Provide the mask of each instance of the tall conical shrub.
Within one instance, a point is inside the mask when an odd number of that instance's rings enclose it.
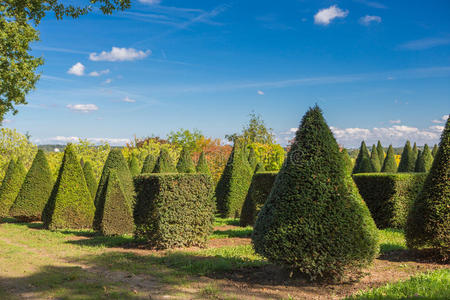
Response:
[[[133,232],[134,228],[134,224],[132,210],[130,203],[131,201],[127,199],[123,190],[122,185],[116,171],[112,169],[109,174],[106,190],[105,197],[103,198],[104,202],[99,202],[98,209],[99,213],[96,213],[95,228],[105,235],[120,235]]]
[[[17,196],[24,181],[26,171],[20,159],[16,162],[12,158],[8,165],[8,167],[0,189],[0,218],[9,216],[9,211],[15,200]]]
[[[253,171],[254,170],[255,170],[258,163],[258,159],[257,159],[255,151],[253,147],[250,147],[250,149],[248,159],[250,165]]]
[[[342,158],[345,164],[345,167],[347,174],[351,175],[353,167],[353,164],[351,159],[349,155],[347,150],[346,149],[342,149],[341,152]]]
[[[392,145],[390,145],[388,149],[387,154],[385,158],[384,163],[382,167],[381,172],[389,173],[393,173],[397,172],[397,164],[395,158],[395,154]]]
[[[375,145],[373,145],[372,148],[371,153],[371,157],[370,157],[373,170],[373,172],[380,172],[381,170],[381,164],[380,164],[378,152]]]
[[[366,145],[364,141],[362,141],[361,145],[360,150],[357,157],[354,168],[352,174],[358,173],[364,173],[373,172],[373,168],[370,159]]]
[[[239,217],[240,215],[243,204],[252,180],[253,170],[248,161],[244,146],[238,141],[236,141],[227,163],[217,185],[215,193],[217,204],[217,209],[222,217]]]
[[[107,182],[110,172],[113,168],[116,171],[122,185],[123,190],[127,198],[131,201],[132,207],[134,207],[135,197],[135,193],[133,180],[125,159],[120,149],[112,149],[109,154],[103,168],[101,177],[98,186],[94,203],[96,207],[99,202],[104,201],[103,197],[105,197]]]
[[[433,157],[429,148],[427,144],[425,144],[424,147],[424,149],[420,156],[418,158],[416,162],[415,172],[428,172],[430,169],[432,165],[433,161]]]
[[[95,178],[91,163],[88,161],[86,161],[83,165],[83,171],[86,182],[91,195],[93,200],[95,199],[97,188],[97,181]]]
[[[201,173],[211,175],[211,173],[207,162],[205,153],[202,151],[200,155],[197,163],[196,170],[197,173]]]
[[[440,144],[433,163],[423,187],[415,201],[408,217],[406,232],[407,246],[413,248],[428,246],[438,249],[445,260],[450,259],[450,119],[448,119],[444,130],[442,134]]]
[[[176,173],[177,171],[176,167],[175,167],[167,149],[163,148],[162,147],[161,151],[154,168],[153,173]]]
[[[131,157],[129,161],[129,167],[130,173],[132,176],[132,177],[136,176],[140,174],[141,169],[139,165],[139,162],[135,155],[131,155]]]
[[[346,270],[358,269],[372,261],[378,253],[378,231],[367,207],[358,192],[356,187],[348,173],[337,143],[323,117],[320,109],[316,106],[308,111],[303,118],[287,158],[276,179],[270,195],[259,214],[253,231],[252,240],[255,251],[271,262],[289,267],[308,275],[312,278],[325,277],[340,278]]]
[[[191,154],[189,150],[185,147],[184,146],[180,154],[180,157],[177,164],[177,171],[180,173],[195,173],[196,169],[195,170],[195,165],[191,157]]]
[[[62,163],[56,183],[44,211],[43,218],[45,228],[53,230],[60,229],[76,229],[91,228],[94,216],[95,208],[91,194],[89,190],[80,164],[72,144],[68,144],[65,149]]]
[[[52,191],[53,185],[53,177],[47,160],[43,151],[39,149],[21,187],[16,199],[10,209],[10,215],[21,221],[32,221],[41,220],[42,213]]]
[[[377,150],[379,158],[380,165],[382,168],[383,162],[384,164],[385,154],[384,149],[380,141],[378,139],[377,146]]]
[[[407,141],[403,150],[398,168],[398,172],[414,172],[415,167],[416,155],[412,149],[409,141]]]
[[[417,160],[419,149],[418,150],[417,145],[415,141],[412,149],[412,152],[413,150],[415,160]]]
[[[435,157],[438,150],[438,148],[437,144],[435,144],[432,150],[432,156]]]
[[[147,155],[144,161],[144,163],[141,172],[142,174],[147,173],[152,173],[156,163],[156,159],[152,154],[148,154],[150,155]]]

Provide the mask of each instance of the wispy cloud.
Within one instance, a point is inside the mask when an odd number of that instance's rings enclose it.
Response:
[[[82,54],[89,54],[89,52],[85,51],[78,50],[74,49],[60,48],[52,47],[40,46],[36,46],[31,48],[34,50],[37,50],[53,52],[65,53]]]
[[[58,144],[77,143],[82,139],[86,139],[90,142],[98,145],[101,144],[107,143],[113,146],[122,146],[130,142],[130,139],[124,138],[84,138],[76,136],[54,136],[56,137],[52,137],[40,139],[32,139],[34,143],[41,144]]]
[[[325,8],[318,11],[314,16],[314,22],[315,24],[324,25],[329,25],[332,20],[336,18],[344,18],[348,15],[349,11],[340,9],[337,5],[333,5],[328,8]]]
[[[400,124],[401,122],[401,120],[390,120],[389,123],[394,124]]]
[[[440,118],[442,119],[436,120],[432,120],[432,123],[438,124],[442,124],[446,122],[449,117],[449,115],[444,115]]]
[[[139,0],[140,3],[146,4],[153,5],[161,3],[161,0]]]
[[[93,61],[108,61],[112,62],[121,61],[130,61],[142,59],[146,57],[151,54],[150,50],[143,51],[141,50],[137,50],[133,48],[126,48],[112,47],[111,51],[107,52],[108,51],[103,51],[98,54],[94,52],[89,55],[89,59]]]
[[[123,99],[123,102],[131,103],[135,103],[137,101],[133,99],[132,99],[127,96]]]
[[[427,38],[416,40],[410,41],[400,45],[397,48],[401,50],[424,50],[436,47],[450,44],[450,37],[430,37],[432,38]]]
[[[99,109],[97,105],[93,104],[73,104],[75,105],[70,104],[66,106],[69,109],[75,112],[89,113],[90,112],[96,111]]]
[[[381,23],[382,20],[381,17],[377,16],[367,15],[365,16],[360,18],[359,20],[360,24],[365,25],[363,26],[368,26],[372,23]]]
[[[264,95],[265,93],[263,91],[259,90],[257,92],[258,95]]]
[[[105,70],[98,71],[94,71],[89,73],[89,76],[94,77],[98,77],[102,75],[105,75],[110,73],[110,70],[109,69],[105,69]]]
[[[78,62],[70,68],[67,72],[69,74],[77,76],[82,76],[84,75],[85,67],[82,63]]]
[[[370,7],[382,9],[386,9],[387,7],[387,6],[380,2],[367,0],[354,0],[354,1]]]

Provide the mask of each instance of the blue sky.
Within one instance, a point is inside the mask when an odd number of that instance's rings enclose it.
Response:
[[[370,143],[380,139],[385,144],[403,145],[406,139],[431,144],[438,142],[450,106],[450,1],[389,1],[355,0],[339,1],[303,0],[267,1],[209,1],[141,0],[133,1],[131,10],[104,17],[98,11],[75,20],[67,19],[58,22],[51,14],[40,23],[41,41],[33,45],[33,54],[44,56],[45,64],[41,69],[42,77],[35,91],[28,96],[29,105],[19,107],[19,114],[7,117],[6,126],[29,132],[36,143],[64,143],[79,138],[89,138],[95,142],[105,138],[113,144],[121,144],[134,136],[164,135],[180,128],[198,128],[207,136],[222,138],[227,134],[240,131],[252,111],[259,113],[275,133],[281,145],[291,137],[308,107],[319,104],[338,141],[346,147],[355,147],[364,139]]]

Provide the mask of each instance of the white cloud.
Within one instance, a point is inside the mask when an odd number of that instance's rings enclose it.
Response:
[[[450,44],[450,37],[433,37],[431,38],[426,38],[407,42],[398,46],[397,48],[401,50],[424,50],[439,46],[446,45]]]
[[[162,1],[160,0],[139,0],[139,2],[144,4],[155,5],[160,3]]]
[[[113,81],[111,80],[113,79],[109,78],[107,79],[102,83],[107,84],[109,84]]]
[[[377,16],[366,15],[366,16],[360,18],[359,22],[363,25],[368,26],[373,22],[377,23],[381,23],[382,20],[381,17]]]
[[[85,67],[82,63],[78,62],[70,68],[67,72],[69,74],[70,74],[78,76],[82,76],[84,75]]]
[[[260,90],[259,91],[258,89],[257,94],[262,95],[264,95],[264,92]]]
[[[314,22],[315,24],[324,25],[328,25],[333,19],[338,18],[344,18],[348,15],[349,11],[340,9],[337,5],[333,5],[328,8],[322,9],[317,12],[314,16]]]
[[[132,99],[127,96],[123,99],[123,102],[134,103],[137,101],[133,99]]]
[[[66,106],[66,107],[73,111],[78,112],[88,113],[90,112],[97,111],[99,107],[94,104],[76,104],[74,105],[70,104]]]
[[[109,69],[105,69],[105,70],[98,71],[94,71],[89,73],[89,76],[96,77],[107,74],[109,74],[110,70]]]
[[[150,50],[143,51],[141,50],[137,50],[133,48],[124,48],[112,47],[112,50],[109,52],[103,51],[99,54],[94,52],[89,55],[89,59],[93,61],[109,61],[113,62],[118,61],[130,61],[135,60],[142,59],[146,57],[151,54]]]
[[[429,129],[433,131],[439,132],[439,133],[443,131],[444,130],[444,126],[438,125],[433,125],[435,126],[430,126]]]
[[[73,143],[77,143],[81,140],[79,139],[85,139],[75,136],[57,136],[48,138],[40,139],[34,139],[34,142],[40,144],[60,144]],[[122,138],[85,138],[90,142],[91,142],[95,144],[102,144],[107,143],[114,146],[122,146],[128,143],[130,143],[130,139]]]
[[[389,123],[394,124],[400,124],[401,122],[401,120],[390,120]]]
[[[449,117],[449,115],[444,115],[440,118],[442,119],[436,120],[432,120],[432,123],[441,124],[446,122]]]

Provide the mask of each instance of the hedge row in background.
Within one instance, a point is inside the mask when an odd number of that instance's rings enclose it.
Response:
[[[160,249],[188,246],[203,246],[212,232],[214,215],[214,204],[212,200],[212,182],[210,176],[203,174],[144,174],[135,178],[137,200],[134,212],[134,218],[136,226],[135,234],[137,238],[143,238],[153,247]]]
[[[249,225],[253,226],[256,220],[257,215],[267,199],[269,195],[278,172],[262,172],[258,173],[255,173],[252,179],[252,182],[248,191],[245,201],[243,205],[241,214],[240,219],[240,226],[244,227]]]
[[[378,174],[354,174],[353,178],[358,188],[360,193],[367,205],[378,228],[404,228],[407,218],[408,212],[414,200],[421,188],[426,178],[426,173],[388,174],[376,173]]]
[[[20,158],[16,163],[13,158],[11,159],[1,186],[0,189],[0,218],[4,217],[9,216],[9,211],[15,200],[17,196],[24,181],[26,171]]]

